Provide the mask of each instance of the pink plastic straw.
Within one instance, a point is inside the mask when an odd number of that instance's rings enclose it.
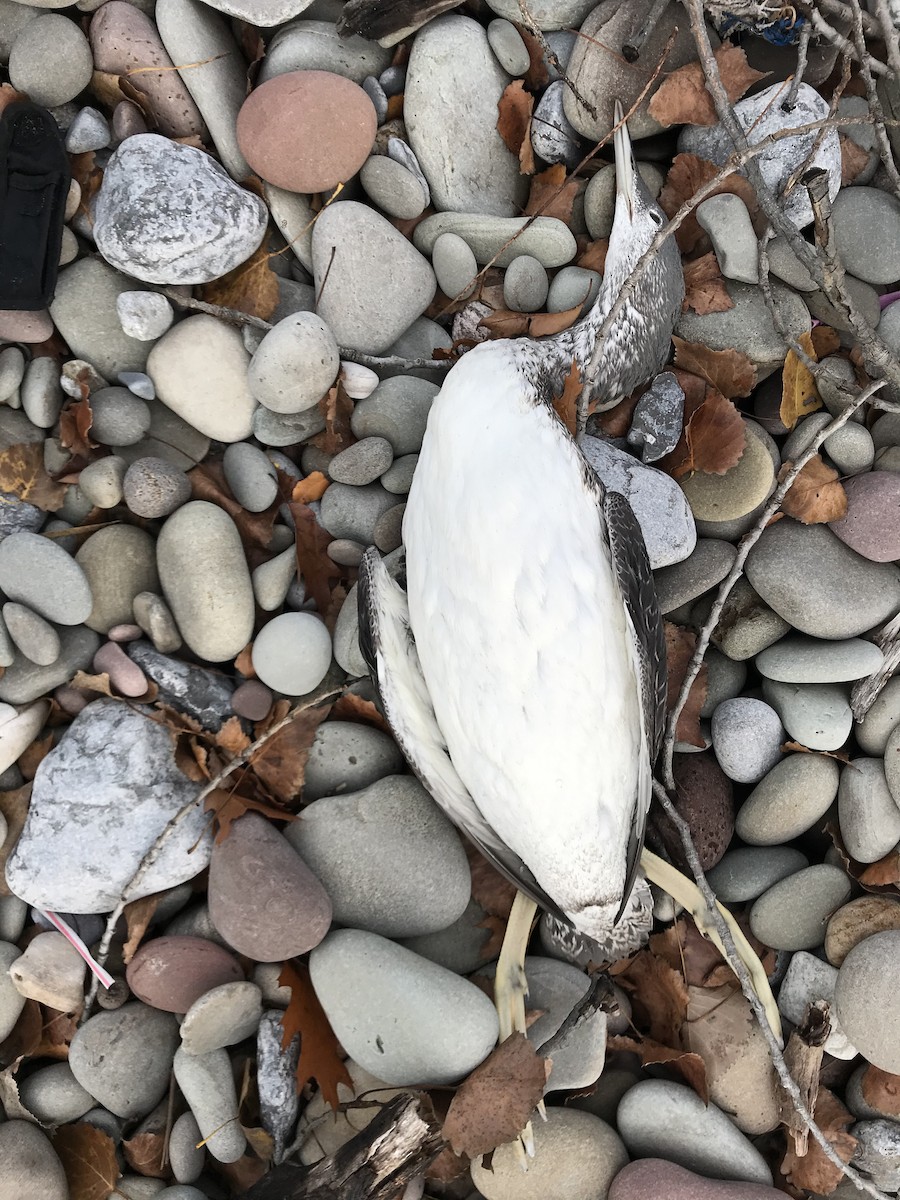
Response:
[[[93,958],[86,944],[64,920],[54,912],[43,910],[38,910],[66,939],[73,946],[92,972],[103,986],[108,989],[114,982],[113,976]]]

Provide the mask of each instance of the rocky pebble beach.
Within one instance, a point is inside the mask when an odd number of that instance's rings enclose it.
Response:
[[[453,359],[484,338],[562,332],[591,306],[602,280],[616,197],[610,133],[615,98],[626,108],[640,177],[670,218],[727,164],[734,147],[705,90],[685,7],[642,0],[474,0],[369,36],[340,28],[340,0],[0,0],[0,106],[24,96],[51,110],[72,166],[58,278],[48,309],[21,311],[0,302],[0,1200],[230,1200],[287,1161],[311,1166],[350,1142],[396,1097],[426,1091],[441,1123],[498,1041],[491,982],[514,891],[451,823],[409,769],[385,722],[358,643],[357,566],[370,545],[403,578],[403,516],[432,404]],[[900,113],[900,88],[871,3],[861,28],[872,52],[861,71],[844,5],[822,5],[831,34],[710,21],[708,32],[740,123],[781,215],[815,252],[814,202],[798,177],[814,166],[851,316],[767,218],[744,167],[723,177],[677,225],[687,290],[668,368],[614,408],[590,413],[580,446],[600,478],[630,501],[646,543],[667,635],[670,709],[704,630],[711,641],[674,733],[673,791],[711,885],[758,952],[794,1051],[816,1012],[828,1015],[805,1060],[819,1089],[814,1113],[840,1158],[885,1194],[900,1195],[900,675],[900,390],[883,363],[900,354],[900,186],[897,129],[869,116]],[[525,1173],[512,1137],[525,1118],[482,1142],[453,1139],[403,1193],[412,1200],[774,1200],[778,1196],[862,1196],[814,1143],[802,1154],[760,1029],[732,973],[678,904],[656,889],[650,942],[611,964],[568,953],[542,923],[526,961],[530,1045],[548,1057],[532,1096],[534,1157]],[[654,809],[647,845],[688,871],[673,827]],[[609,997],[572,1024],[600,966],[610,968]],[[514,1077],[470,1118],[481,1130],[519,1088]],[[817,448],[775,513],[765,508],[800,456]],[[636,61],[616,53],[655,8]],[[888,385],[854,408],[860,389],[887,372]]]

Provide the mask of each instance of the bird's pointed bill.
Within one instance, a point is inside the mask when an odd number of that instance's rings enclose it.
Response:
[[[635,167],[630,140],[621,103],[616,100],[614,111],[615,130],[614,137],[617,194],[622,196],[627,206],[629,217],[633,219],[635,206]]]

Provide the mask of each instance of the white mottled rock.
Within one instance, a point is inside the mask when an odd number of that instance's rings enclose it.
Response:
[[[147,360],[147,371],[153,381],[159,399],[196,430],[210,438],[228,443],[243,440],[251,435],[253,414],[257,405],[247,383],[247,370],[250,359],[237,330],[206,314],[197,314],[178,323],[155,344]]]
[[[176,767],[171,739],[165,728],[117,701],[101,699],[87,706],[73,721],[58,744],[38,765],[26,824],[6,867],[6,880],[13,893],[33,906],[60,912],[89,913],[111,911],[142,858],[174,814],[194,793],[197,787]],[[208,864],[211,844],[206,817],[199,809],[179,824],[133,898],[160,891],[193,877]]]
[[[164,295],[150,291],[121,292],[116,299],[116,309],[124,332],[129,336],[142,341],[154,341],[163,335],[173,323],[174,315],[171,303]]]
[[[520,173],[518,159],[506,146],[497,130],[497,104],[510,79],[494,57],[484,28],[468,16],[445,15],[429,23],[415,37],[407,70],[404,114],[409,140],[428,182],[436,209],[512,216],[522,211],[527,194],[527,178]]]
[[[262,201],[251,192],[236,185],[212,157],[202,151],[155,134],[128,137],[115,152],[107,165],[94,209],[94,237],[101,255],[116,268],[138,279],[163,284],[192,284],[213,281],[247,260],[258,247],[265,233],[268,215]]]
[[[629,454],[597,438],[586,436],[580,440],[580,448],[607,488],[620,493],[629,501],[643,533],[651,568],[655,570],[681,561],[690,555],[696,545],[696,531],[693,517],[682,490],[671,477],[656,469],[643,464]]]
[[[730,779],[742,783],[756,783],[779,761],[785,732],[777,713],[766,702],[750,697],[739,697],[721,702],[712,715],[711,733],[714,751],[721,768]]]

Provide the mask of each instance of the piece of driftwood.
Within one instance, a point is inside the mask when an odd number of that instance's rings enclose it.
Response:
[[[439,1124],[429,1110],[428,1100],[420,1094],[405,1093],[394,1098],[381,1109],[368,1126],[337,1151],[311,1167],[282,1163],[241,1195],[241,1200],[395,1200],[411,1180],[421,1174],[442,1149],[443,1143]]]
[[[399,33],[405,36],[450,9],[458,6],[463,0],[347,0],[338,23],[338,31],[343,36],[356,34],[371,40],[391,39],[390,45],[398,39],[392,36]]]
[[[814,1113],[824,1050],[824,1045],[831,1031],[828,1002],[821,1000],[809,1004],[800,1026],[792,1032],[785,1051],[785,1060],[809,1110]],[[790,1097],[782,1092],[781,1099],[781,1117],[789,1137],[793,1139],[797,1156],[804,1156],[807,1151],[809,1129],[800,1118]]]

